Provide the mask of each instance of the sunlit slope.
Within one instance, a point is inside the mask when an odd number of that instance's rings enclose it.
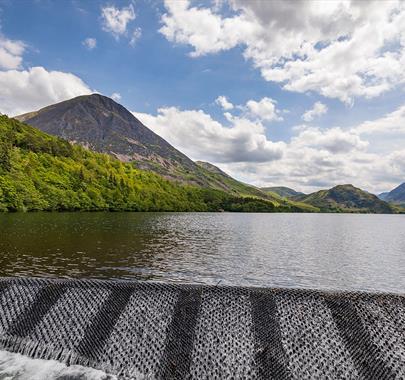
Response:
[[[282,186],[278,186],[276,187],[267,187],[261,188],[262,191],[267,193],[270,194],[274,194],[274,193],[280,196],[281,197],[289,199],[295,197],[295,196],[304,195],[303,193],[295,191],[295,190],[288,187]]]
[[[270,200],[232,195],[222,191],[181,184],[168,180],[155,173],[135,168],[133,164],[123,162],[105,154],[96,153],[57,137],[45,133],[37,129],[6,116],[0,116],[0,211],[33,210],[121,210],[144,211],[248,211],[266,212],[289,211],[303,211],[303,208],[293,205],[279,204]]]

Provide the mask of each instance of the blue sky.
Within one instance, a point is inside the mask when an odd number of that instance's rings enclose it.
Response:
[[[184,1],[22,1],[0,0],[0,84],[3,88],[0,111],[12,115],[37,109],[46,105],[85,93],[96,91],[115,98],[151,128],[194,159],[211,161],[240,179],[258,185],[289,185],[299,190],[310,191],[340,183],[350,182],[374,192],[385,190],[405,181],[405,145],[405,75],[399,67],[405,63],[405,2],[375,2],[368,7],[346,1],[324,1],[319,8],[309,1],[300,2]],[[218,97],[226,97],[228,107],[221,107]],[[378,25],[379,35],[370,35]]]

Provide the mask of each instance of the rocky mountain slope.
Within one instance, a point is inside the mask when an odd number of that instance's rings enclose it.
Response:
[[[77,143],[94,151],[111,154],[123,162],[136,161],[141,169],[146,168],[150,169],[154,164],[160,166],[162,170],[175,174],[176,169],[180,168],[185,171],[195,169],[196,165],[187,157],[145,126],[124,107],[107,97],[97,94],[85,96],[80,96],[72,99],[48,106],[37,111],[18,116],[15,119],[31,125],[49,134],[60,137],[73,143]]]
[[[307,195],[300,195],[293,198],[294,199],[318,207],[323,212],[351,212],[374,213],[392,213],[396,211],[387,203],[381,200],[376,196],[353,186],[349,184],[347,185],[339,185],[327,190],[323,190]]]

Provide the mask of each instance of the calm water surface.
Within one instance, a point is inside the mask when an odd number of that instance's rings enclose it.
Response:
[[[405,292],[405,215],[293,214],[179,213],[19,213],[0,215],[0,276],[23,276],[138,279],[159,281],[256,286],[278,286],[335,289],[354,289]]]

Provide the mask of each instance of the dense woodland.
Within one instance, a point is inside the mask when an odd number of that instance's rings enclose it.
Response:
[[[183,185],[169,181],[154,173],[137,169],[134,164],[121,162],[108,155],[95,153],[56,137],[44,133],[30,126],[1,115],[0,120],[0,211],[27,211],[42,210],[51,211],[98,210],[121,211],[246,211],[258,212],[303,211],[301,207],[281,205],[268,200],[251,197],[234,196],[218,190]]]

